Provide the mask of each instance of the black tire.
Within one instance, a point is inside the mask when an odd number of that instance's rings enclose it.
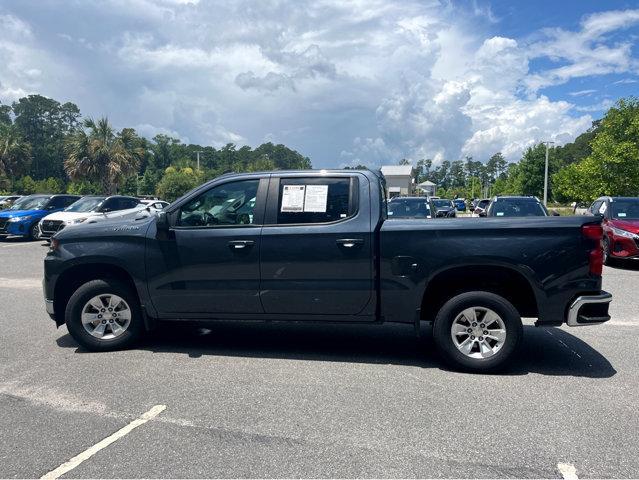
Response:
[[[83,284],[74,292],[66,306],[65,317],[67,328],[72,337],[82,346],[91,351],[109,351],[123,349],[133,345],[142,335],[144,331],[144,323],[136,292],[132,291],[131,287],[119,281],[112,279],[96,279]],[[131,320],[129,325],[123,333],[115,338],[109,339],[100,339],[93,336],[83,327],[81,318],[82,310],[89,300],[100,294],[112,294],[121,297],[128,305],[131,311]]]
[[[474,291],[460,294],[447,301],[438,312],[433,327],[433,337],[438,350],[446,362],[456,369],[474,372],[487,372],[496,371],[506,366],[516,353],[523,335],[523,328],[520,316],[514,306],[504,298],[492,293],[481,291]],[[451,330],[455,319],[465,310],[472,307],[487,308],[493,311],[500,317],[504,324],[506,332],[506,337],[500,349],[494,354],[487,358],[471,358],[460,351],[453,341]]]
[[[610,256],[610,242],[608,238],[604,236],[603,241],[603,243],[602,247],[603,251],[603,264],[609,266],[611,265],[612,261],[611,257]]]
[[[29,227],[29,229],[27,239],[32,241],[38,239],[39,237],[39,233],[38,222],[37,222],[33,224]]]

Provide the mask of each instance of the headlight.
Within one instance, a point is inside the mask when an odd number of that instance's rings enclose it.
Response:
[[[10,222],[19,222],[28,220],[32,218],[32,216],[23,216],[19,217],[13,217],[8,220]]]
[[[628,238],[633,238],[636,236],[633,233],[628,231],[613,227],[611,227],[611,230],[615,236],[618,236]]]
[[[78,224],[83,222],[89,217],[82,217],[84,218],[80,218],[69,220],[66,221],[65,224],[68,225]]]

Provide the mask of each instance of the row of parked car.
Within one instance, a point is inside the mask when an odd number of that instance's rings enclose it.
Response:
[[[134,216],[142,210],[158,211],[164,208],[169,203],[155,198],[142,198],[118,195],[108,196],[89,195],[85,196],[62,194],[35,194],[22,197],[13,196],[5,197],[0,197],[0,207],[5,207],[0,213],[0,237],[16,236],[28,239],[49,239],[60,230],[66,227],[83,223],[90,223]]]
[[[549,212],[537,197],[530,196],[497,196],[491,199],[485,199],[474,201],[471,205],[471,210],[476,216],[485,217],[518,217],[539,216],[560,215],[555,212]],[[394,197],[388,201],[388,218],[451,218],[456,217],[456,212],[462,210],[456,205],[456,201],[466,202],[462,199],[451,200],[434,197]]]

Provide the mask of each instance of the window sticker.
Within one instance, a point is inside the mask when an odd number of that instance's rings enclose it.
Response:
[[[616,215],[621,218],[626,217],[626,213],[624,212],[620,212]]]
[[[504,216],[504,212],[496,212],[496,216]]]
[[[284,185],[281,204],[281,212],[304,212],[305,185]]]
[[[307,185],[306,188],[304,204],[304,212],[318,212],[325,213],[327,209],[328,185]]]

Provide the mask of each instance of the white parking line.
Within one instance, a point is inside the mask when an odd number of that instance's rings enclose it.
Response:
[[[558,463],[557,468],[559,472],[564,480],[579,480],[577,475],[575,466],[571,464],[565,463]]]
[[[12,278],[0,277],[0,288],[15,289],[42,289],[42,279],[36,278]]]
[[[56,479],[75,468],[88,459],[100,451],[126,435],[136,428],[142,425],[151,419],[157,416],[166,409],[166,405],[156,405],[142,415],[138,418],[119,430],[72,458],[55,469],[45,474],[41,479]]]

